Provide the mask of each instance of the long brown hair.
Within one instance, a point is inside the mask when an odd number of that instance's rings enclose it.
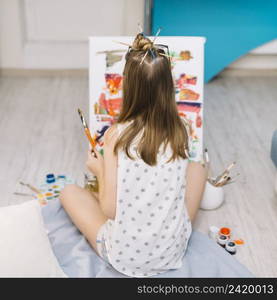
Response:
[[[139,142],[137,148],[137,152],[146,164],[151,165],[157,165],[157,154],[162,143],[164,142],[164,151],[168,143],[171,145],[172,155],[168,161],[174,160],[179,157],[187,158],[188,140],[187,132],[184,124],[178,114],[177,106],[175,100],[175,87],[171,70],[171,64],[163,49],[156,47],[149,38],[145,37],[143,33],[138,33],[132,45],[126,55],[126,61],[123,73],[123,100],[121,110],[117,122],[122,123],[129,121],[133,121],[122,133],[115,144],[114,153],[116,154],[119,148],[123,149],[129,158],[134,159],[130,153],[129,150],[131,144],[141,130],[144,129],[142,137]]]

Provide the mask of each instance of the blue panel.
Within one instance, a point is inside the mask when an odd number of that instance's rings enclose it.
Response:
[[[172,0],[168,1],[164,0],[154,0],[152,16],[152,36],[156,33],[159,27],[163,28],[160,35],[171,36],[205,36],[207,39],[205,46],[205,82],[209,81],[210,79],[239,57],[247,53],[251,50],[265,43],[277,38],[277,0],[269,0],[265,1],[257,0],[235,0],[229,1],[225,0]]]

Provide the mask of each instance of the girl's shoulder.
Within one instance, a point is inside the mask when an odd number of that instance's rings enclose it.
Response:
[[[110,138],[114,135],[119,132],[125,127],[130,124],[133,120],[129,121],[126,121],[122,123],[117,122],[112,125],[106,130],[104,134],[104,138],[107,137],[105,138]]]
[[[190,122],[189,121],[185,116],[179,115],[179,116],[181,120],[186,126],[190,126]]]
[[[192,130],[191,124],[189,120],[184,116],[180,116],[180,118],[184,125],[187,131],[187,132],[189,136]]]
[[[132,120],[128,120],[130,121],[121,122],[123,123],[118,123],[118,122],[113,125],[114,126],[115,124],[117,132],[120,133],[121,133],[123,129],[124,129],[134,121]]]
[[[118,136],[118,131],[117,124],[114,124],[108,128],[105,132],[103,138],[104,144],[106,144],[106,145],[111,143],[115,141]]]

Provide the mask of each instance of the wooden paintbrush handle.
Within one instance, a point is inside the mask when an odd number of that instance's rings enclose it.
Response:
[[[36,193],[39,193],[37,194],[42,193],[40,191],[31,185],[29,184],[26,185],[30,188],[30,189]]]
[[[92,137],[88,128],[85,128],[85,132],[88,139],[93,149],[95,148],[96,144]]]

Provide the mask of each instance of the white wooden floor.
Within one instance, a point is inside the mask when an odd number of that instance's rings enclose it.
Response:
[[[247,266],[256,276],[272,277],[277,275],[277,197],[274,193],[273,186],[276,169],[270,159],[270,146],[272,134],[277,127],[277,77],[247,77],[237,78],[218,78],[205,86],[205,144],[209,149],[213,172],[218,173],[234,159],[238,163],[234,171],[242,173],[237,182],[225,187],[226,203],[216,211],[200,211],[194,227],[205,233],[212,224],[219,227],[228,226],[233,230],[233,238],[243,238],[246,243],[238,249],[237,259]],[[20,203],[30,198],[12,195],[14,191],[23,190],[18,184],[19,179],[36,185],[42,181],[47,172],[64,173],[77,179],[78,184],[83,184],[83,174],[87,145],[77,112],[78,106],[85,111],[88,107],[88,79],[84,77],[15,78],[0,78],[0,187],[1,193],[0,206]]]

